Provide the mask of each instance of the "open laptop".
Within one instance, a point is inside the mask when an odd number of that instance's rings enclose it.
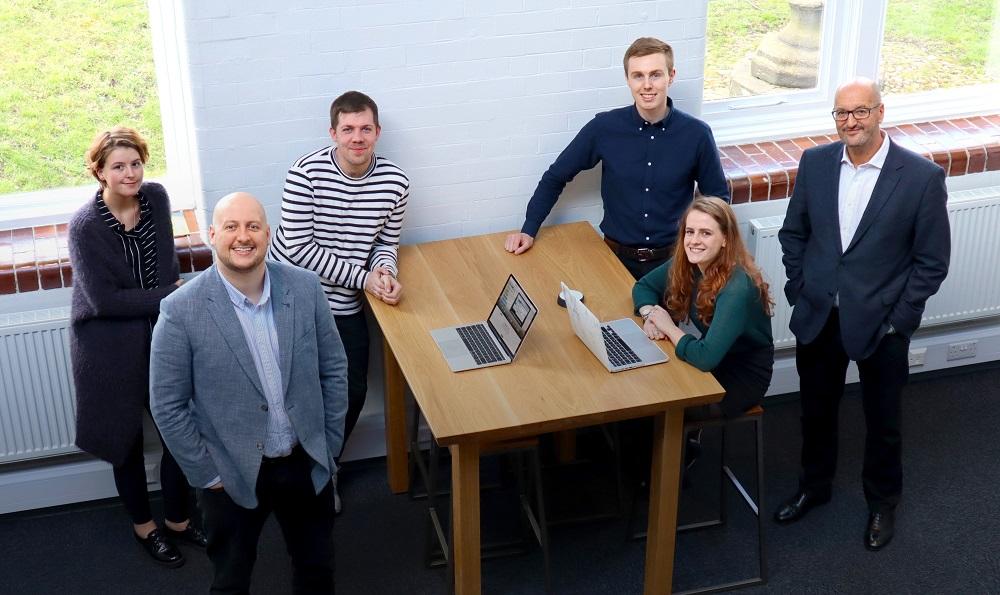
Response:
[[[452,371],[456,372],[511,363],[519,349],[538,312],[536,307],[513,275],[510,275],[494,305],[488,319],[481,322],[432,330],[432,335]]]
[[[658,346],[648,338],[639,326],[630,317],[603,323],[572,293],[565,283],[561,283],[561,296],[566,303],[572,328],[576,334],[590,350],[605,366],[611,373],[644,366],[667,362],[668,358]]]

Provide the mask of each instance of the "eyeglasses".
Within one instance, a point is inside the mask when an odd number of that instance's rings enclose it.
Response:
[[[871,112],[881,106],[883,104],[878,104],[874,106],[857,108],[853,110],[834,110],[830,113],[836,121],[846,121],[852,114],[856,120],[862,120],[866,119],[870,116]]]

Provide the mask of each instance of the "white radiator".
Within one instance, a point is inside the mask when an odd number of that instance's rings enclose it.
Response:
[[[75,431],[75,398],[70,368],[69,345],[69,306],[12,314],[0,315],[0,464],[79,451],[74,445]]]
[[[922,327],[1000,315],[1000,187],[987,188],[950,192],[948,210],[951,228],[952,248],[949,273],[939,292],[928,300],[922,321]],[[781,259],[781,250],[777,235],[784,219],[784,215],[751,219],[748,247],[770,285],[776,304],[772,327],[776,349],[794,346],[795,340],[788,327],[791,309],[783,293],[785,274]]]

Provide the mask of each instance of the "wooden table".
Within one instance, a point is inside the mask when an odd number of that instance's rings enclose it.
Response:
[[[671,357],[670,363],[610,374],[574,335],[565,310],[556,304],[560,280],[585,293],[585,302],[601,321],[632,315],[632,278],[587,222],[545,227],[532,250],[516,257],[503,250],[504,233],[404,246],[399,254],[403,299],[395,308],[371,299],[371,307],[385,337],[385,407],[388,475],[392,492],[406,491],[408,483],[404,382],[409,386],[437,442],[451,450],[454,559],[456,594],[480,593],[480,533],[479,446],[484,443],[645,416],[655,417],[645,577],[645,593],[667,593],[671,590],[684,407],[719,401],[724,391],[714,378],[676,359],[668,341],[660,344]],[[429,333],[436,328],[485,319],[510,272],[515,275],[540,311],[513,364],[453,374]]]

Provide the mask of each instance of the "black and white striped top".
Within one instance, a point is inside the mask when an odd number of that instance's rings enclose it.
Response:
[[[147,289],[158,287],[157,254],[155,229],[149,203],[140,191],[137,196],[139,203],[139,220],[132,230],[126,231],[123,224],[113,215],[103,199],[103,194],[99,191],[96,196],[97,209],[100,217],[119,237],[126,262],[132,272],[133,277],[140,288]]]
[[[333,315],[347,315],[361,311],[363,288],[369,272],[374,267],[383,266],[397,273],[397,248],[408,198],[409,180],[400,168],[384,157],[375,156],[368,171],[359,178],[351,178],[340,169],[333,157],[334,147],[330,146],[301,157],[290,167],[284,186],[281,209],[281,223],[273,238],[269,253],[271,258],[314,271],[319,275]]]

